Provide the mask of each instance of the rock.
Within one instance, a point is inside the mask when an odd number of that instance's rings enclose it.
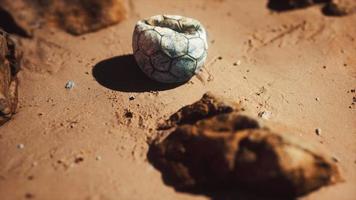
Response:
[[[321,129],[320,128],[316,128],[315,131],[316,135],[320,136],[321,134]]]
[[[322,10],[325,15],[332,16],[343,16],[351,14],[356,13],[356,1],[354,0],[333,0],[333,1],[328,3],[324,6]]]
[[[332,1],[330,0],[269,0],[267,7],[272,10],[280,11],[284,11],[296,9],[301,8],[305,8],[312,5],[322,3],[326,3]]]
[[[68,89],[72,89],[75,85],[74,81],[69,81],[65,84],[65,88]]]
[[[34,0],[30,1],[26,0],[2,0],[0,3],[0,7],[11,15],[17,25],[25,31],[27,35],[32,35],[33,30],[42,26],[55,26],[75,35],[79,35],[98,30],[117,23],[123,20],[126,16],[126,11],[125,0],[60,0]]]
[[[263,119],[268,120],[271,118],[272,114],[270,111],[263,111],[259,113],[258,112],[258,116]]]
[[[219,114],[225,113],[229,113],[234,111],[241,110],[240,104],[224,99],[213,94],[209,92],[204,94],[202,98],[198,101],[190,105],[185,106],[169,117],[169,119],[159,125],[158,130],[162,130],[171,128],[177,125],[188,124],[193,124],[199,120],[213,116]]]
[[[201,100],[189,106],[184,107],[175,114],[177,120],[173,120],[177,127],[164,139],[151,145],[148,154],[149,161],[162,173],[165,183],[172,186],[179,191],[191,191],[208,194],[215,191],[223,190],[232,191],[241,190],[248,191],[253,194],[257,194],[261,197],[286,198],[293,198],[307,194],[323,186],[336,183],[342,180],[337,167],[331,157],[327,156],[317,148],[307,142],[285,132],[275,131],[266,126],[262,126],[259,121],[229,107],[226,112],[217,112],[216,100],[211,100],[210,95],[205,95]],[[216,105],[210,107],[206,105]]]
[[[18,81],[17,80],[16,75],[20,68],[21,53],[17,50],[15,44],[8,34],[0,29],[0,125],[1,125],[10,119],[15,112],[17,107],[18,95],[17,89],[18,85]]]

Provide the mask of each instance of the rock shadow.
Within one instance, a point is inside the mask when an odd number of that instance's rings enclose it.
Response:
[[[167,90],[175,88],[185,83],[169,84],[160,83],[150,79],[141,71],[136,62],[133,54],[126,55],[118,56],[101,61],[95,65],[92,71],[92,74],[98,83],[107,88],[113,90],[125,92],[137,92],[160,91]]]

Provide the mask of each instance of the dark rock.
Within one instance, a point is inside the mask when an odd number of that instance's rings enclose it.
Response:
[[[279,11],[286,11],[301,8],[305,8],[311,6],[315,4],[324,3],[330,2],[332,0],[269,0],[267,7],[272,10]]]
[[[210,93],[205,93],[202,98],[198,101],[190,105],[185,106],[172,115],[163,123],[159,125],[158,130],[162,130],[171,128],[177,125],[188,124],[193,124],[199,120],[210,117],[215,115],[224,113],[228,113],[239,110],[240,106],[236,103],[224,100],[221,98],[214,95]]]
[[[356,13],[356,1],[354,0],[335,0],[325,5],[322,10],[323,13],[328,16],[345,16],[351,14]]]
[[[207,112],[209,105],[216,105],[212,103],[202,103],[209,99],[205,94],[201,100],[189,106],[183,107],[176,115],[186,117],[178,119],[189,119],[187,124],[185,120],[175,120],[176,128],[163,141],[152,144],[149,149],[148,160],[162,173],[165,183],[179,191],[201,193],[209,195],[215,191],[247,191],[252,194],[256,194],[265,199],[269,197],[286,199],[304,195],[321,187],[338,182],[341,178],[337,167],[330,157],[326,156],[316,148],[306,142],[287,134],[286,132],[274,131],[262,126],[259,121],[235,111],[231,111],[223,113],[215,112]],[[196,115],[197,108],[204,111],[203,114]],[[188,113],[193,113],[191,118],[187,117]]]

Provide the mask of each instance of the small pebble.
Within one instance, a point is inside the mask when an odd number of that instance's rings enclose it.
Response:
[[[31,199],[35,196],[34,195],[30,193],[26,193],[25,196],[26,199]]]
[[[18,144],[17,147],[19,149],[23,149],[24,148],[24,144]]]
[[[38,165],[38,162],[34,161],[32,164],[33,168],[34,167]]]
[[[267,120],[271,118],[272,113],[268,111],[263,111],[258,114],[259,117]]]
[[[130,96],[129,99],[131,101],[135,99],[135,97],[134,96]]]
[[[222,60],[222,57],[220,56],[217,58],[220,60]]]
[[[99,161],[103,158],[100,156],[96,156],[96,160]]]
[[[339,162],[339,159],[338,158],[333,156],[332,159],[334,162]]]
[[[356,91],[355,89],[351,89],[351,93],[355,93]]]
[[[72,89],[73,88],[75,84],[74,81],[68,81],[65,86],[66,89]]]
[[[316,101],[320,101],[320,100],[317,96],[315,99]]]
[[[321,134],[321,130],[322,129],[318,128],[316,130],[315,128],[315,132],[319,137]]]

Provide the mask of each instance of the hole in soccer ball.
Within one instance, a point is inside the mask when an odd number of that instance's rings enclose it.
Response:
[[[101,61],[95,65],[92,71],[92,74],[98,83],[107,88],[113,90],[125,92],[137,92],[160,91],[176,88],[184,83],[174,84],[165,84],[154,81],[148,78],[141,70],[138,66],[132,54],[124,55],[111,58]]]
[[[197,24],[191,23],[192,22],[189,23],[183,20],[182,22],[181,20],[181,26],[182,27],[178,26],[178,21],[173,19],[168,18],[160,19],[154,18],[150,18],[144,21],[148,25],[156,27],[154,26],[156,26],[164,28],[168,28],[175,31],[179,33],[195,35],[201,27]]]

